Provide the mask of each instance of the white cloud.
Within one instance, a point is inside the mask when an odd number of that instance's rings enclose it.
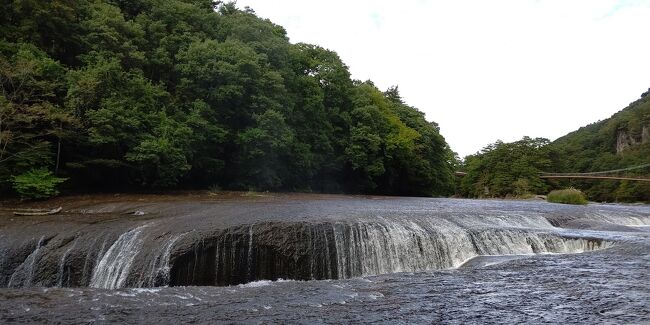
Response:
[[[239,7],[250,6],[259,15],[285,27],[292,42],[314,43],[336,51],[349,67],[354,79],[372,79],[382,90],[397,83],[405,100],[425,112],[428,119],[439,123],[443,134],[452,147],[462,156],[472,153],[497,140],[512,141],[526,135],[554,139],[591,122],[606,118],[635,99],[650,86],[650,43],[647,38],[650,27],[650,1],[610,0],[486,0],[435,1],[417,0],[399,1],[306,1],[290,0],[284,1],[238,0]]]

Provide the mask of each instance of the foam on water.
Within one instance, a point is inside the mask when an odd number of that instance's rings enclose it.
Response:
[[[243,288],[254,288],[268,286],[273,284],[273,281],[269,280],[258,280],[260,281],[255,281],[243,284],[238,285],[238,287]]]

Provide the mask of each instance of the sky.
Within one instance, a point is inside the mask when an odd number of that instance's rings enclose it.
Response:
[[[284,27],[292,43],[304,42],[318,45],[336,51],[349,68],[354,79],[371,80],[382,90],[397,84],[404,102],[425,112],[427,120],[437,122],[450,147],[463,158],[498,140],[510,142],[526,136],[547,138],[553,140],[580,127],[609,117],[635,100],[650,87],[650,0],[404,0],[400,1],[344,0],[315,1],[311,0],[238,0],[238,8],[250,7],[260,16]]]

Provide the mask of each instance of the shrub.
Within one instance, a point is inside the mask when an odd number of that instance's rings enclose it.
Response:
[[[208,189],[208,192],[211,194],[218,194],[223,191],[220,185],[216,184],[212,184]]]
[[[585,194],[579,190],[574,188],[568,188],[570,189],[556,190],[552,191],[548,194],[547,199],[548,202],[556,203],[571,204],[587,204],[587,200]]]
[[[22,174],[12,177],[12,182],[14,190],[24,199],[40,199],[52,197],[58,194],[57,185],[67,180],[67,178],[62,178],[54,176],[50,171],[45,168],[39,168],[37,169],[32,169]]]

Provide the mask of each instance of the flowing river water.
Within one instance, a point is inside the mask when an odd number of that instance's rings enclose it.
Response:
[[[530,323],[650,323],[650,206],[599,205],[571,206],[529,201],[503,201],[310,195],[269,195],[261,198],[159,197],[152,199],[119,198],[68,201],[61,215],[22,217],[0,214],[0,323],[178,323],[183,322],[206,323],[226,322],[259,323]]]

